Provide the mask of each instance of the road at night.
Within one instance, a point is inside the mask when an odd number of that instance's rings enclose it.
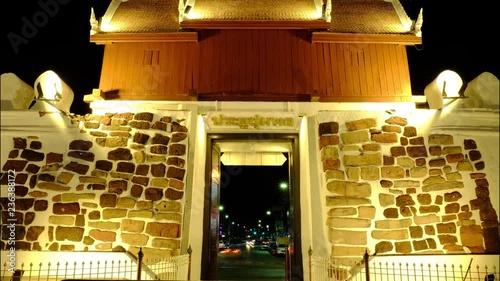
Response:
[[[285,280],[285,257],[275,256],[271,255],[268,251],[255,249],[248,247],[242,247],[243,254],[240,258],[228,257],[223,255],[219,255],[219,261],[218,280]]]

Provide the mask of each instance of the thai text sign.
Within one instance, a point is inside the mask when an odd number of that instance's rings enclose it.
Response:
[[[273,130],[280,129],[294,129],[298,123],[298,116],[294,114],[286,113],[243,113],[239,112],[235,113],[225,112],[224,113],[218,112],[214,112],[207,114],[205,121],[208,127],[214,129],[219,128],[230,129],[228,128],[248,129],[252,130],[273,129]]]

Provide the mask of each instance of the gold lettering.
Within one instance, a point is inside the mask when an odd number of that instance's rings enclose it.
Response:
[[[210,118],[214,126],[237,126],[242,129],[254,128],[257,129],[264,126],[270,126],[277,127],[279,126],[294,127],[295,118],[289,117],[284,118],[274,117],[263,117],[257,114],[251,117],[227,117],[221,114]]]
[[[223,119],[222,115],[219,115],[219,118],[215,117],[212,117],[211,119],[214,125],[216,126],[220,126],[222,125],[222,121]]]

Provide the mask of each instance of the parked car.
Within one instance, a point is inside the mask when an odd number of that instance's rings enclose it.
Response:
[[[261,250],[267,250],[269,249],[270,241],[268,240],[264,240],[261,242],[260,249]]]
[[[286,252],[286,245],[279,245],[275,242],[274,241],[269,244],[269,250],[268,250],[272,255],[281,256],[285,256]]]
[[[224,241],[223,240],[219,240],[219,250],[227,248],[227,247]]]

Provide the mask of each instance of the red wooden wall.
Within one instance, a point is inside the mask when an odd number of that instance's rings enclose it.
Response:
[[[291,100],[296,95],[303,94],[310,95],[315,91],[319,92],[320,97],[319,101],[411,101],[411,91],[406,49],[405,45],[368,43],[311,43],[309,32],[302,30],[228,30],[204,30],[199,33],[199,42],[165,43],[115,43],[106,45],[101,75],[100,89],[104,91],[118,90],[120,99],[141,100],[189,100],[188,92],[194,89],[202,100],[204,96],[217,100],[240,99],[247,96],[249,100],[263,100],[265,96],[273,96],[273,99]]]

